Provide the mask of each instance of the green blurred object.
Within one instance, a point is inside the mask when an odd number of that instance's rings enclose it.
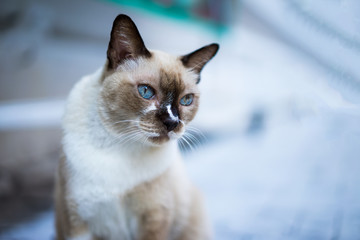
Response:
[[[109,1],[120,5],[127,6],[162,16],[171,18],[191,24],[195,24],[204,29],[212,31],[219,35],[221,35],[226,32],[228,28],[225,15],[226,16],[230,15],[223,10],[229,9],[222,5],[231,3],[231,1],[225,1],[215,0],[211,1],[207,0],[141,0],[100,0],[103,1]]]

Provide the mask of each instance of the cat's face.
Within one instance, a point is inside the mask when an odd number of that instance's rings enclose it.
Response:
[[[125,141],[138,141],[146,144],[159,145],[173,139],[181,138],[187,124],[195,117],[199,104],[199,92],[198,88],[199,74],[202,68],[216,53],[219,45],[213,44],[205,47],[185,56],[176,57],[162,52],[147,50],[133,22],[126,15],[120,15],[115,19],[108,50],[108,68],[102,83],[102,88],[99,101],[99,109],[101,118],[105,127],[112,133]]]
[[[114,73],[109,76],[104,80],[101,95],[103,107],[103,119],[108,127],[113,131],[119,134],[132,133],[137,134],[139,138],[144,137],[151,142],[159,144],[174,138],[179,138],[185,129],[185,125],[189,123],[194,117],[197,111],[199,103],[199,93],[197,83],[197,75],[193,73],[184,67],[180,59],[160,52],[152,52],[151,57],[134,60],[129,60]]]

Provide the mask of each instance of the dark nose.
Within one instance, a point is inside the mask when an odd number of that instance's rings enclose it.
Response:
[[[175,120],[171,118],[167,118],[163,120],[163,122],[169,132],[175,129],[178,125],[179,124],[179,120]]]

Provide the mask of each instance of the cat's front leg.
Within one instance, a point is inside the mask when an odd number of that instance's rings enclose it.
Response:
[[[144,211],[139,217],[139,234],[137,240],[169,240],[170,224],[170,216],[169,211],[165,208],[160,207],[155,209]]]
[[[72,204],[65,200],[60,202],[60,201],[56,202],[56,240],[99,240],[92,235],[88,228],[88,225],[80,218],[75,209],[76,208],[71,208]]]
[[[126,224],[125,214],[119,205],[117,199],[109,199],[107,200],[95,201],[88,205],[86,210],[91,213],[85,217],[86,221],[93,236],[96,236],[96,239],[103,240],[131,240]]]
[[[65,239],[67,240],[101,240],[91,235],[90,232],[82,232],[84,233],[80,233],[74,236],[72,236]]]

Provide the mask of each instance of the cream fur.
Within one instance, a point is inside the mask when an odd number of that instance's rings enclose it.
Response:
[[[171,141],[162,147],[154,148],[125,148],[112,144],[115,137],[109,134],[101,125],[97,110],[97,101],[99,92],[101,88],[100,79],[104,70],[100,69],[95,74],[85,77],[74,87],[69,97],[63,121],[64,135],[63,141],[64,151],[67,159],[66,166],[68,173],[66,199],[75,203],[78,216],[87,224],[89,232],[85,232],[81,235],[70,239],[88,239],[87,236],[96,235],[110,240],[127,239],[136,239],[138,226],[136,215],[126,206],[123,199],[126,194],[139,184],[158,177],[166,171],[170,171],[172,176],[176,177],[177,186],[185,195],[179,201],[183,203],[184,210],[177,210],[184,216],[188,214],[186,208],[190,197],[185,193],[189,191],[190,185],[183,170],[182,164],[176,141]],[[177,227],[172,230],[172,234],[176,235],[185,223],[181,219]],[[152,106],[148,111],[154,110]]]
[[[193,120],[198,109],[200,93],[198,89],[199,75],[202,68],[216,53],[219,48],[218,44],[210,44],[184,56],[173,56],[160,51],[150,51],[146,48],[134,23],[128,16],[121,14],[115,18],[110,35],[106,65],[93,74],[85,77],[76,84],[69,96],[63,120],[63,146],[64,156],[60,159],[55,187],[57,240],[209,240],[210,233],[203,208],[202,197],[186,176],[177,143],[185,130],[185,126]],[[192,94],[193,100],[191,104],[184,106],[179,101],[188,94]],[[146,95],[138,89],[144,84],[153,90],[152,96]],[[181,124],[173,124],[172,120],[177,120]]]
[[[132,152],[117,149],[110,145],[106,147],[101,147],[103,141],[108,137],[106,132],[100,127],[94,106],[96,106],[96,101],[99,88],[99,84],[100,70],[96,74],[86,77],[79,82],[71,93],[68,103],[64,119],[64,151],[67,157],[69,170],[71,172],[69,182],[69,198],[73,198],[78,206],[78,213],[80,217],[89,223],[91,230],[100,235],[106,234],[107,230],[112,233],[110,239],[116,239],[116,236],[129,236],[125,226],[121,229],[118,228],[122,221],[125,215],[124,211],[118,203],[118,197],[141,182],[148,180],[160,174],[168,168],[170,164],[164,154],[172,154],[168,149],[150,154],[145,162],[142,155],[137,156]],[[93,120],[88,119],[89,113],[95,115]],[[104,136],[98,140],[96,135]],[[97,131],[95,134],[89,133],[93,131]],[[88,127],[98,125],[97,127]]]
[[[63,144],[64,156],[60,159],[55,187],[57,240],[209,240],[210,233],[203,209],[201,196],[186,176],[176,140],[184,133],[186,125],[195,117],[199,104],[199,93],[198,86],[200,70],[216,53],[219,48],[218,44],[207,45],[187,55],[178,57],[158,51],[150,51],[146,48],[134,23],[127,15],[119,14],[114,21],[107,52],[107,61],[104,67],[93,74],[85,77],[74,87],[69,96],[63,120]],[[194,96],[192,104],[183,107],[178,101],[188,93]],[[138,91],[140,85],[146,85],[155,92],[149,98]],[[169,120],[179,120],[180,124],[169,124]]]

